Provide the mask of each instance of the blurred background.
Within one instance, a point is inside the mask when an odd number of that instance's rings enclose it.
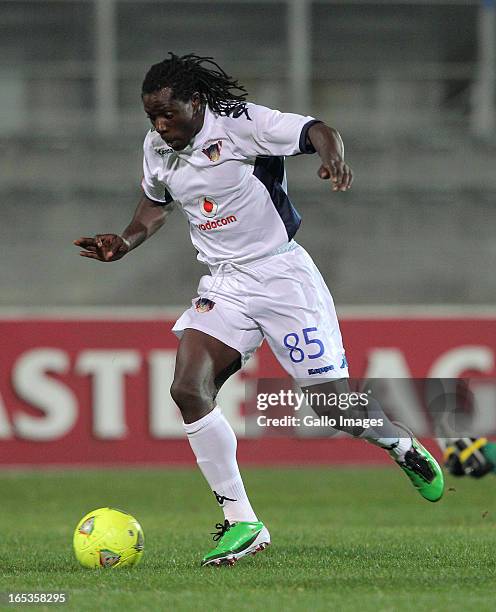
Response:
[[[316,176],[318,158],[310,155],[289,160],[289,191],[304,220],[297,239],[311,252],[327,280],[338,304],[492,304],[496,290],[492,270],[496,265],[496,245],[494,241],[496,177],[495,98],[496,30],[493,0],[262,0],[258,1],[0,0],[0,197],[2,202],[0,287],[1,306],[142,305],[181,306],[189,302],[205,269],[196,262],[184,218],[176,211],[168,227],[126,259],[108,267],[79,257],[71,241],[81,235],[122,231],[132,214],[140,193],[142,141],[148,127],[140,101],[141,82],[148,67],[173,51],[179,54],[191,52],[214,57],[224,69],[245,84],[254,102],[323,119],[340,130],[356,177],[352,192],[335,196]]]

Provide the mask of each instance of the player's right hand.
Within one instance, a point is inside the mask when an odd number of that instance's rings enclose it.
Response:
[[[118,260],[125,256],[130,250],[129,244],[122,236],[114,234],[99,234],[92,237],[82,237],[74,241],[74,245],[81,248],[80,255],[86,257],[104,262],[110,262]]]

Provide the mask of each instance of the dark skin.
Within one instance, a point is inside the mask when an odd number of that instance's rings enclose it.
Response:
[[[171,389],[172,396],[179,408],[186,423],[194,422],[209,413],[215,405],[215,399],[218,391],[227,378],[241,367],[241,356],[237,350],[198,330],[186,329],[181,339],[177,353],[174,379]],[[156,92],[142,96],[143,107],[154,128],[168,145],[176,151],[184,149],[202,128],[205,109],[198,92],[194,93],[188,101],[177,100],[170,88],[164,88]],[[163,226],[174,205],[161,206],[143,195],[139,202],[131,222],[121,234],[99,234],[92,237],[82,237],[74,241],[75,245],[81,248],[80,255],[103,262],[117,261],[141,244]],[[341,137],[336,130],[322,123],[316,123],[308,131],[308,138],[322,161],[317,173],[322,180],[330,180],[332,190],[344,192],[351,188],[353,177],[352,169],[344,162],[344,149]],[[338,381],[332,381],[310,388],[311,392],[341,393],[349,390],[347,381],[343,379]]]

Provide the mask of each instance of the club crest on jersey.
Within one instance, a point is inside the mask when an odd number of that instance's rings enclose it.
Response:
[[[201,151],[213,162],[219,161],[222,145],[222,141],[220,140]]]
[[[200,313],[204,313],[209,311],[213,309],[216,303],[206,298],[199,298],[195,303],[195,307],[196,311]]]
[[[204,216],[209,218],[214,217],[218,209],[218,205],[213,198],[207,196],[200,198],[199,203],[201,212]]]

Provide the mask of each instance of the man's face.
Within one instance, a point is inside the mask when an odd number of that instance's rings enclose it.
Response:
[[[173,97],[173,91],[169,88],[164,88],[155,92],[142,95],[144,109],[153,126],[165,142],[173,149],[178,151],[184,149],[203,125],[203,110],[198,93],[193,94],[191,100],[187,102],[183,102]]]

